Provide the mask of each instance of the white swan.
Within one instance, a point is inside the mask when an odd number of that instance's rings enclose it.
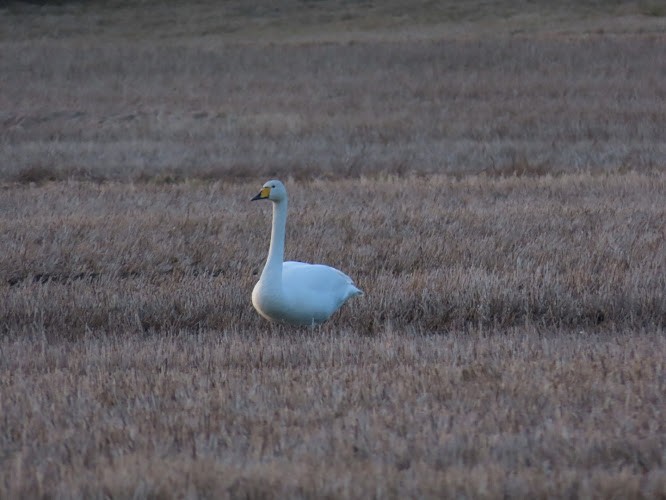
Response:
[[[268,256],[259,280],[252,292],[252,304],[259,314],[268,320],[296,325],[313,325],[323,323],[350,298],[357,295],[363,295],[362,291],[355,286],[351,278],[337,269],[324,265],[289,261],[283,263],[288,200],[286,188],[280,180],[272,180],[265,183],[259,193],[252,200],[268,199],[273,202],[273,214],[271,238]]]

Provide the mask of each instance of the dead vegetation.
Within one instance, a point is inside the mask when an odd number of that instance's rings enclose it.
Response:
[[[144,6],[159,22],[153,28],[136,26],[143,10],[131,16],[122,8],[108,10],[68,6],[60,17],[4,13],[7,32],[0,38],[2,87],[0,95],[1,180],[30,181],[36,174],[63,179],[136,180],[164,176],[179,178],[255,179],[275,175],[307,178],[393,174],[550,172],[635,170],[648,171],[666,167],[666,114],[661,111],[666,97],[666,59],[662,57],[666,18],[648,30],[645,18],[624,18],[615,6],[605,13],[606,31],[577,31],[539,29],[511,36],[515,21],[509,3],[497,3],[502,27],[485,34],[480,19],[457,34],[455,21],[420,37],[418,25],[411,24],[413,35],[395,38],[396,28],[385,20],[349,40],[318,42],[316,36],[297,41],[279,38],[310,22],[322,32],[340,25],[315,20],[332,2],[308,2],[309,21],[284,13],[279,30],[266,40],[254,38],[253,24],[226,2],[231,18],[244,19],[243,38],[229,40],[224,31],[202,34],[194,27],[219,19],[204,8],[184,7],[173,15],[184,24],[170,23]],[[54,26],[71,27],[72,31],[31,38],[29,26],[41,23],[43,34],[49,18]],[[124,15],[129,21],[112,25],[143,34],[137,39],[95,22]],[[587,20],[585,12],[571,7],[555,16],[571,20],[577,12]],[[360,34],[375,33],[382,26],[388,32],[370,39]],[[257,8],[253,16],[269,15],[267,9]],[[486,17],[495,15],[475,6]],[[397,9],[390,15],[403,19]],[[19,34],[9,29],[23,26]]]
[[[318,331],[272,328],[251,309],[250,292],[268,246],[269,213],[248,201],[261,183],[184,182],[172,184],[50,183],[40,186],[14,186],[3,193],[1,278],[3,285],[0,379],[2,414],[0,486],[5,497],[70,496],[319,497],[387,497],[457,495],[470,497],[529,496],[658,497],[666,492],[663,457],[666,441],[663,421],[665,340],[665,176],[631,174],[500,177],[477,176],[290,182],[291,202],[287,257],[332,263],[351,273],[367,293]]]
[[[4,497],[58,496],[87,498],[104,496],[245,498],[286,497],[439,497],[443,495],[471,497],[658,497],[665,492],[663,398],[665,341],[662,334],[601,335],[557,334],[523,328],[488,337],[479,334],[417,335],[386,330],[377,336],[365,337],[351,331],[327,331],[325,335],[256,332],[231,325],[227,331],[156,336],[89,336],[75,343],[53,344],[38,340],[4,341],[0,377],[3,399],[1,484]]]
[[[521,498],[665,498],[666,210],[663,19],[650,2],[562,3],[527,2],[520,13],[513,3],[412,2],[408,14],[401,2],[324,2],[281,2],[277,11],[260,2],[225,2],[219,18],[203,3],[140,4],[110,3],[107,10],[80,1],[41,6],[9,2],[0,6],[0,73],[0,498],[127,498],[404,497]],[[291,194],[287,258],[329,263],[348,272],[366,292],[317,331],[271,327],[252,310],[249,296],[268,249],[269,209],[248,202],[262,183],[271,176],[283,177]]]
[[[290,182],[293,208],[288,225],[287,258],[330,263],[350,273],[369,294],[346,309],[339,320],[361,334],[376,334],[390,325],[439,332],[475,327],[504,328],[529,324],[559,328],[661,329],[666,325],[665,224],[666,178],[662,175],[624,174],[502,177],[470,176],[459,179],[438,176],[328,181]],[[50,183],[43,186],[15,186],[4,192],[0,278],[9,288],[4,305],[3,330],[14,333],[37,329],[49,338],[81,338],[88,330],[108,332],[175,332],[183,329],[257,328],[263,325],[251,308],[248,296],[268,250],[270,214],[247,201],[260,183],[189,182],[170,184]]]

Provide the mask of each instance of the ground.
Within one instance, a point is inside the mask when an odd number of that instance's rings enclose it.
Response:
[[[125,497],[260,498],[269,497],[666,498],[666,368],[666,113],[665,12],[659,2],[452,2],[344,2],[318,1],[264,2],[118,2],[0,3],[0,234],[0,497]],[[366,296],[353,299],[325,325],[313,330],[270,325],[254,312],[249,299],[269,247],[270,208],[249,200],[271,176],[284,180],[290,193],[286,258],[334,265],[353,277]]]

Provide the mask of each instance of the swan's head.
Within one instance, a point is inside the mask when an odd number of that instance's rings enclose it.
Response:
[[[260,192],[255,196],[250,201],[266,199],[276,202],[282,201],[287,198],[287,194],[286,189],[284,185],[281,181],[277,180],[270,180],[264,184]]]

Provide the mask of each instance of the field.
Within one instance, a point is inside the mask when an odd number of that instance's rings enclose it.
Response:
[[[192,3],[62,2],[57,5],[0,3],[0,498],[294,498],[554,498],[666,498],[666,112],[666,12],[659,2],[561,2],[558,8],[539,0],[517,7],[515,2],[344,2],[318,1]],[[270,235],[270,204],[248,201],[271,176],[284,180],[291,195],[286,254],[289,259],[328,263],[352,275],[366,296],[353,299],[322,328],[300,329],[268,324],[253,311],[249,296],[266,257]]]

